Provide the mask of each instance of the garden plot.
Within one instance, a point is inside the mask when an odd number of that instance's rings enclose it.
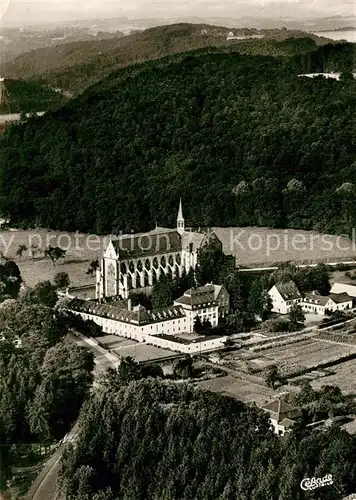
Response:
[[[280,366],[298,366],[306,368],[315,368],[325,363],[334,362],[356,352],[356,346],[343,345],[337,343],[313,339],[289,346],[283,346],[274,348],[264,351],[262,356],[256,356],[255,360],[251,360],[250,363],[260,368],[268,366],[272,364],[276,364]]]

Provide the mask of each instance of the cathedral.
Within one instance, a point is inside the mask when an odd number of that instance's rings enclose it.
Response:
[[[162,273],[173,276],[181,276],[184,271],[188,272],[197,265],[198,250],[212,243],[222,249],[222,244],[214,232],[210,230],[204,231],[200,230],[196,231],[185,227],[185,220],[183,216],[182,203],[180,199],[176,225],[175,229],[157,227],[153,230],[145,233],[126,235],[112,238],[104,252],[98,269],[96,273],[96,299],[103,299],[111,297],[122,299],[128,299],[131,290],[142,289],[149,289],[160,277]]]

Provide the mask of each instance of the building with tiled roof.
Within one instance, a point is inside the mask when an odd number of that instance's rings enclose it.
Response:
[[[99,268],[96,273],[96,299],[102,299],[108,297],[119,297],[127,300],[130,290],[152,287],[162,273],[181,276],[184,271],[188,272],[197,265],[198,250],[207,245],[213,243],[222,249],[222,243],[211,229],[194,231],[186,229],[183,215],[182,204],[180,200],[176,229],[157,227],[151,231],[146,233],[123,235],[111,238],[109,243],[103,254]]]
[[[155,310],[148,310],[141,305],[132,308],[131,299],[124,301],[116,301],[105,303],[75,298],[67,301],[64,308],[85,320],[93,321],[102,328],[103,332],[120,336],[181,352],[191,353],[206,350],[215,350],[223,347],[227,337],[217,335],[206,337],[200,336],[199,339],[192,335],[195,317],[199,316],[201,320],[209,319],[213,327],[218,324],[219,310],[219,302],[226,298],[223,288],[212,285],[200,288],[205,290],[204,295],[209,294],[209,302],[198,302],[193,312],[183,304],[176,303],[172,306]],[[194,292],[200,289],[192,289],[188,291],[187,296],[199,296]],[[184,340],[180,339],[179,335],[184,335]],[[214,317],[209,311],[214,311]]]
[[[281,314],[288,314],[293,303],[300,305],[303,311],[307,313],[323,315],[337,311],[344,311],[353,308],[353,299],[347,292],[331,293],[326,296],[321,295],[316,291],[303,295],[292,280],[286,283],[278,283],[271,288],[269,295],[272,301],[273,307],[272,311]]]
[[[324,315],[330,312],[340,311],[344,311],[352,308],[353,303],[353,299],[346,293],[331,293],[327,296],[322,296],[316,292],[312,292],[311,294],[308,294],[304,297],[301,305],[303,310],[306,312],[319,314]]]
[[[281,282],[277,283],[270,289],[269,293],[270,299],[271,297],[273,307],[272,311],[281,314],[289,314],[292,304],[299,304],[302,302],[303,296],[302,294],[293,281],[289,281],[285,283]]]
[[[225,316],[229,311],[229,295],[224,286],[222,285],[207,284],[207,285],[200,287],[192,288],[186,291],[183,296],[180,297],[174,301],[174,305],[184,308],[185,314],[192,320],[190,321],[193,328],[194,318],[198,315],[202,321],[205,320],[209,320],[213,327],[218,324],[219,317]]]
[[[282,436],[294,425],[296,420],[300,415],[299,410],[291,405],[285,401],[281,399],[277,399],[265,405],[261,408],[268,413],[270,418],[270,422],[272,427],[274,431],[277,435]]]

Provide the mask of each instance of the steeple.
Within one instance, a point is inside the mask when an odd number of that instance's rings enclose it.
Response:
[[[177,229],[178,233],[182,234],[185,230],[185,221],[183,216],[182,205],[182,201],[180,197],[179,210],[178,209],[177,223]]]

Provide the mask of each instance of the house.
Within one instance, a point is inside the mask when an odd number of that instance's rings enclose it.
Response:
[[[271,426],[275,434],[279,436],[284,436],[286,432],[288,432],[295,423],[300,414],[299,410],[283,400],[277,399],[265,405],[262,409],[269,414]]]
[[[303,296],[293,281],[290,281],[285,283],[280,282],[276,284],[272,287],[268,293],[272,301],[273,308],[272,311],[281,314],[289,314],[292,304],[299,304],[302,302]]]
[[[354,282],[347,282],[343,283],[341,282],[337,282],[332,285],[332,287],[329,293],[335,294],[346,293],[351,297],[355,299],[356,299],[356,283]]]
[[[328,312],[341,311],[347,310],[352,308],[352,298],[346,293],[331,293],[327,296],[322,296],[315,291],[310,294],[307,294],[303,299],[301,305],[304,312],[309,313],[324,315]]]
[[[174,301],[174,306],[180,307],[184,310],[186,315],[189,320],[188,324],[191,332],[193,331],[194,321],[195,317],[199,315],[200,321],[209,320],[212,326],[217,326],[219,318],[225,316],[229,311],[229,295],[224,286],[222,285],[215,285],[211,283],[201,287],[192,288],[185,292],[184,295]]]

